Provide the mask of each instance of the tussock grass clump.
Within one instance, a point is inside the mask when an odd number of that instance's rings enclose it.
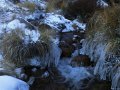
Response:
[[[34,12],[36,8],[36,7],[35,3],[34,3],[27,1],[23,3],[18,3],[17,5],[21,7],[29,9],[30,12]]]
[[[28,63],[30,62],[26,60],[36,57],[45,57],[45,56],[49,51],[50,49],[48,43],[44,42],[43,42],[40,40],[39,40],[36,42],[25,44],[23,39],[22,38],[24,35],[25,34],[17,31],[17,33],[15,29],[14,31],[13,31],[10,33],[5,34],[2,41],[1,49],[3,53],[5,61],[6,62],[12,63],[16,65],[17,66],[23,66],[27,64]]]
[[[61,14],[63,14],[66,18],[70,19],[74,19],[75,18],[80,17],[80,19],[81,19],[85,22],[87,22],[89,19],[94,13],[97,9],[101,9],[101,7],[99,6],[97,6],[97,0],[49,0],[48,3],[46,10],[46,12],[55,12],[57,10],[62,10]]]
[[[114,90],[118,90],[119,87],[120,89],[119,81],[120,83],[120,71],[118,70],[120,67],[117,65],[120,64],[120,6],[116,5],[116,6],[106,8],[105,10],[97,11],[90,20],[88,25],[87,27],[86,38],[83,44],[83,50],[84,54],[86,54],[90,56],[91,60],[95,61],[96,63],[95,69],[94,72],[95,74],[99,74],[101,79],[108,79],[112,81],[112,87]],[[114,68],[117,66],[117,67],[115,70]],[[115,83],[117,84],[114,84]]]
[[[64,9],[66,6],[67,8],[68,0],[49,0],[47,6],[46,11],[48,12],[52,12],[59,9]]]
[[[42,40],[47,43],[50,43],[51,40],[49,39],[54,38],[55,38],[56,34],[56,31],[51,29],[47,29],[45,30],[41,30],[41,40]]]
[[[96,2],[97,4],[97,0],[71,0],[73,1],[70,0],[68,3],[67,7],[63,9],[65,17],[70,18],[68,19],[73,19],[79,16],[82,20],[86,22],[93,14],[97,8],[98,8]]]

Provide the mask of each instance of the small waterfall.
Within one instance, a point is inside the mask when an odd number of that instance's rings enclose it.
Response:
[[[85,67],[73,67],[69,65],[65,64],[61,64],[61,66],[60,64],[58,68],[62,75],[62,76],[66,78],[66,81],[68,85],[68,87],[72,89],[73,90],[77,90],[81,89],[81,88],[83,84],[82,80],[89,78],[93,77],[92,76],[87,70]]]
[[[51,60],[50,58],[50,63],[56,64],[54,65],[57,66],[59,62],[61,53],[61,50],[58,46],[58,42],[59,44],[58,38],[54,38],[56,39],[51,38],[52,42],[50,45],[51,51],[50,49]]]

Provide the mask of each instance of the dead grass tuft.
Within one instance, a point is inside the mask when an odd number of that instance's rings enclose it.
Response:
[[[97,74],[99,74],[101,79],[105,79],[110,78],[110,79],[112,82],[112,88],[120,88],[118,78],[119,80],[120,76],[118,73],[115,73],[113,72],[119,72],[118,68],[114,71],[112,69],[117,66],[119,62],[120,64],[120,6],[118,5],[113,6],[115,7],[109,7],[104,10],[98,11],[97,11],[90,20],[87,26],[86,38],[84,44],[83,42],[84,52],[83,50],[84,54],[85,54],[89,55],[91,59],[95,61],[97,63],[95,67],[94,73]],[[114,73],[114,74],[113,76],[112,73]],[[116,85],[114,84],[115,82],[116,84]]]
[[[68,0],[49,0],[48,3],[46,10],[48,12],[52,12],[59,9],[64,9],[66,6],[67,8]]]
[[[40,39],[46,43],[50,43],[51,39],[51,38],[55,38],[55,37],[57,34],[56,30],[54,30],[49,26],[45,24],[41,24],[39,27],[39,31],[41,35],[41,38]]]
[[[4,62],[7,62],[15,64],[17,66],[23,66],[27,64],[27,59],[30,59],[36,57],[45,57],[45,56],[49,51],[49,47],[48,43],[40,41],[34,42],[36,43],[31,43],[25,44],[23,40],[20,38],[24,35],[20,33],[22,32],[16,32],[15,30],[10,33],[6,34],[3,38],[1,48],[3,52],[4,57],[6,61]]]
[[[96,12],[90,20],[88,25],[87,26],[87,30],[88,28],[87,33],[90,33],[88,34],[90,35],[87,34],[87,36],[92,37],[92,36],[96,31],[96,30],[100,32],[102,36],[103,32],[106,36],[107,34],[108,39],[113,39],[119,36],[117,32],[117,30],[119,27],[120,19],[120,15],[119,17],[120,13],[120,7],[118,6],[114,7],[110,7],[104,10],[98,11]]]
[[[27,1],[23,3],[18,3],[17,5],[21,7],[29,9],[30,12],[34,12],[36,8],[36,7],[35,3],[34,3]]]
[[[92,16],[97,8],[96,2],[98,1],[95,0],[71,0],[73,1],[69,1],[67,5],[68,6],[63,9],[64,13],[65,16],[70,19],[73,19],[79,16],[80,18],[81,16],[81,19],[85,22]]]

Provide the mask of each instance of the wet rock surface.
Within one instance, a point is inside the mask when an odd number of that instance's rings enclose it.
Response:
[[[71,62],[71,65],[75,66],[73,65],[78,66],[92,66],[92,61],[91,63],[90,58],[86,55],[80,55],[73,57],[73,58]]]
[[[82,48],[82,43],[80,42],[83,38],[84,40],[84,37],[85,33],[83,32],[77,31],[73,31],[75,32],[69,32],[63,33],[65,32],[61,33],[63,32],[59,33],[60,38],[59,47],[61,48],[62,52],[61,58],[62,57],[71,57],[72,53],[76,50],[80,50],[78,49]]]

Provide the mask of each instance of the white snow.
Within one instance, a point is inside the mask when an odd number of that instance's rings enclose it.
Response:
[[[16,19],[8,23],[7,28],[7,32],[9,33],[13,30],[17,30],[15,29],[20,30],[25,34],[22,38],[24,40],[25,44],[31,43],[39,41],[40,36],[40,32],[36,30],[31,30],[27,28],[25,23],[21,23],[20,20]]]
[[[7,10],[14,10],[16,6],[17,5],[15,5],[10,2],[10,0],[0,0],[0,9]]]
[[[29,65],[38,66],[42,65],[41,64],[41,63],[38,57],[36,57],[29,60]]]
[[[97,5],[103,7],[104,8],[109,6],[106,2],[102,0],[98,0],[97,3]]]
[[[6,24],[0,23],[0,34],[3,34],[4,32],[5,27],[6,29]]]
[[[9,30],[13,29],[12,30],[19,28],[17,29],[23,29],[21,30],[25,29],[25,26],[27,26],[23,23],[22,23],[17,19],[14,20],[8,23],[7,28]]]
[[[29,85],[23,81],[13,77],[4,75],[5,76],[0,76],[0,90],[29,90]]]
[[[80,81],[84,79],[92,76],[87,70],[86,68],[82,67],[73,67],[69,65],[61,65],[58,67],[64,77],[69,81],[71,81],[71,83],[73,83],[75,85],[80,82]]]
[[[0,53],[0,61],[3,60],[3,57]]]
[[[4,0],[0,0],[0,7],[4,8],[5,6],[6,8],[6,1]]]
[[[74,20],[73,21],[74,25],[75,24],[80,28],[84,30],[85,30],[86,26],[86,24],[85,23],[81,23],[76,19]]]
[[[86,24],[82,23],[80,23],[76,20],[71,21],[65,18],[61,15],[56,14],[52,13],[47,13],[46,15],[43,23],[44,23],[52,27],[53,28],[57,29],[59,31],[63,30],[62,31],[62,32],[66,32],[73,31],[79,29],[77,30],[81,29],[85,30]],[[74,26],[75,24],[77,28],[72,27]]]
[[[25,31],[25,37],[23,39],[26,44],[31,43],[33,43],[34,41],[34,43],[38,41],[39,41],[40,35],[39,31],[35,30],[31,30],[25,29],[24,33]]]

